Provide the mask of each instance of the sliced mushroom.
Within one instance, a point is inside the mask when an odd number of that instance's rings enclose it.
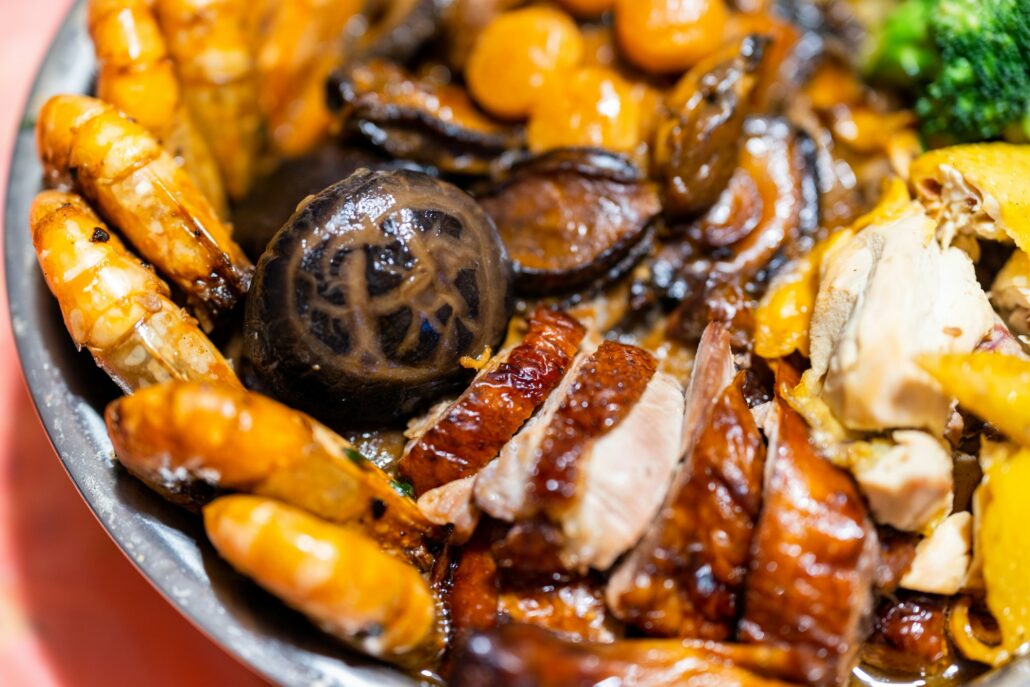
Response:
[[[777,118],[752,118],[747,121],[739,166],[715,205],[688,230],[688,241],[693,241],[696,251],[681,251],[685,260],[673,286],[686,297],[671,318],[668,330],[671,337],[696,343],[708,321],[721,321],[731,325],[735,346],[742,348],[750,346],[754,309],[775,271],[789,259],[807,252],[813,244],[819,222],[818,201],[811,140],[784,120]]]
[[[266,391],[336,425],[401,417],[421,408],[468,377],[459,359],[480,355],[487,346],[496,346],[506,331],[511,280],[506,253],[489,217],[461,190],[427,175],[406,170],[384,172],[360,171],[313,197],[280,231],[262,257],[246,312],[244,356]]]
[[[744,122],[749,110],[749,98],[755,86],[767,40],[759,36],[748,36],[740,41],[728,45],[690,71],[671,94],[668,103],[672,116],[660,124],[656,132],[654,158],[657,175],[665,180],[665,212],[674,217],[690,216],[704,211],[718,199],[734,171],[737,162]]]
[[[340,111],[346,131],[357,134],[393,156],[435,166],[445,172],[461,174],[486,174],[493,162],[507,152],[522,147],[522,131],[491,121],[475,107],[463,89],[430,76],[416,77],[394,63],[374,59],[333,73],[329,87],[330,108]]]
[[[605,151],[586,149],[559,149],[516,166],[508,179],[478,201],[493,219],[512,259],[516,277],[516,289],[525,295],[541,295],[583,287],[601,277],[616,278],[633,266],[624,260],[647,238],[649,225],[662,209],[656,190],[626,158]]]

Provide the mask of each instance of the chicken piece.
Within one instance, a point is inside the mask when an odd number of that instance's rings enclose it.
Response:
[[[486,468],[477,480],[476,499],[482,508],[496,517],[521,523],[546,522],[554,527],[561,541],[559,556],[568,570],[607,569],[618,556],[634,545],[658,509],[679,456],[684,401],[681,386],[670,376],[655,372],[658,363],[647,351],[607,340],[572,370],[570,379],[559,388],[559,400],[542,411],[539,419],[516,436],[495,465]]]
[[[717,685],[721,687],[787,687],[786,683],[759,676],[759,672],[776,674],[785,670],[792,660],[788,652],[762,647],[673,640],[627,640],[610,643],[575,642],[563,639],[545,630],[527,625],[508,624],[489,632],[474,634],[458,646],[454,663],[457,669],[451,681],[452,687],[582,687],[598,685],[621,685],[637,687],[653,687]]]
[[[927,531],[943,520],[952,509],[954,485],[952,460],[950,454],[938,440],[925,432],[913,431],[898,431],[893,433],[894,444],[884,452],[870,452],[868,459],[854,463],[850,469],[866,499],[876,522],[894,527],[900,530],[918,532]]]
[[[950,400],[914,360],[918,355],[928,353],[970,352],[993,327],[995,314],[977,282],[969,256],[957,249],[942,249],[932,238],[933,222],[914,204],[909,212],[895,220],[870,226],[828,256],[811,324],[811,355],[813,375],[825,377],[822,395],[837,418],[849,429],[876,431],[891,428],[916,428],[942,434],[950,409]]]
[[[1023,335],[1030,334],[1030,255],[1017,249],[992,283],[991,300],[1006,316],[1006,322],[1017,333]]]
[[[769,451],[762,510],[753,539],[750,571],[746,584],[744,611],[738,634],[744,642],[791,648],[796,657],[794,678],[814,687],[846,683],[864,635],[865,625],[872,608],[872,586],[878,559],[878,538],[850,476],[815,453],[805,422],[780,399],[769,417]]]
[[[439,526],[449,525],[453,527],[449,541],[454,544],[461,544],[466,542],[476,528],[480,518],[480,512],[473,499],[473,492],[475,476],[471,476],[453,481],[425,492],[417,501],[420,510],[427,520]]]
[[[962,587],[970,566],[972,542],[972,516],[967,512],[960,512],[951,515],[935,528],[930,535],[916,545],[916,555],[900,584],[902,588],[921,592],[948,595],[956,594]]]
[[[480,374],[460,397],[445,410],[410,443],[398,466],[401,474],[409,478],[419,494],[452,481],[472,475],[493,459],[561,380],[572,362],[586,331],[576,320],[560,312],[541,308],[531,316],[526,337],[504,357]]]
[[[215,549],[235,567],[294,608],[302,612],[329,633],[372,656],[407,666],[420,666],[425,660],[434,658],[442,648],[442,637],[438,629],[435,599],[427,583],[413,567],[381,551],[377,544],[359,532],[335,525],[271,499],[239,495],[220,498],[204,508],[204,527]]]
[[[1030,150],[1025,146],[997,142],[954,146],[929,151],[912,162],[910,173],[911,182],[919,198],[937,224],[937,235],[946,247],[959,233],[995,240],[1013,240],[1024,251],[1030,250],[1030,194],[1025,181],[1030,175]]]
[[[948,601],[943,598],[918,594],[907,594],[892,598],[883,598],[877,606],[873,634],[862,651],[862,661],[893,674],[910,674],[931,675],[939,673],[951,664],[952,654],[946,632]]]
[[[684,458],[683,465],[650,532],[612,577],[607,592],[609,604],[618,617],[652,635],[724,640],[732,635],[739,612],[739,597],[747,570],[750,544],[761,501],[765,446],[742,392],[743,373],[718,396],[692,453]],[[691,399],[711,406],[709,399]]]

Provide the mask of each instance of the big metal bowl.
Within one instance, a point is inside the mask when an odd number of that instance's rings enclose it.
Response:
[[[11,163],[5,218],[4,244],[10,314],[23,371],[43,424],[64,466],[97,518],[143,575],[189,620],[232,655],[271,681],[292,687],[409,687],[417,683],[396,670],[354,654],[314,629],[312,625],[231,569],[206,542],[199,519],[167,503],[117,466],[102,420],[103,407],[118,393],[115,387],[96,367],[87,353],[76,353],[39,271],[27,227],[30,202],[40,188],[41,170],[36,154],[33,127],[36,113],[47,98],[58,93],[88,93],[95,66],[92,47],[85,28],[85,0],[79,0],[65,19],[43,63],[28,100]],[[1030,659],[1024,659],[974,681],[977,687],[1013,687],[1030,684]]]

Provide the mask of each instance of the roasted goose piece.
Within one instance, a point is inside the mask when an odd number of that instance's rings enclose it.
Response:
[[[104,416],[117,459],[132,473],[170,500],[190,505],[197,491],[233,490],[272,498],[306,510],[326,520],[362,529],[383,547],[402,555],[426,571],[446,532],[426,520],[411,499],[400,494],[390,477],[356,451],[348,442],[304,414],[242,388],[220,384],[171,382],[142,390],[112,402]]]
[[[540,628],[524,625],[511,624],[499,627],[493,631],[474,634],[458,645],[454,663],[456,670],[451,682],[454,687],[592,687],[600,685],[632,685],[636,687],[667,687],[673,685],[717,685],[721,687],[787,687],[785,683],[758,674],[779,674],[788,670],[792,660],[788,652],[773,648],[674,640],[627,640],[610,643],[577,642],[565,640]]]
[[[741,373],[718,397],[693,450],[684,458],[683,465],[648,536],[613,576],[607,592],[610,604],[620,618],[646,631],[649,635],[724,640],[732,636],[739,611],[739,598],[747,571],[750,544],[761,501],[765,446],[742,392],[745,373]],[[692,399],[710,405],[710,400]]]
[[[409,444],[398,466],[400,473],[410,480],[418,494],[453,481],[473,475],[493,459],[561,380],[571,364],[585,332],[578,322],[565,314],[540,307],[530,319],[528,332],[522,342],[490,363],[457,400],[447,408]]]
[[[641,243],[646,239],[648,227],[662,209],[656,190],[626,158],[600,150],[558,149],[517,166],[507,180],[478,200],[493,219],[512,259],[518,292],[529,294],[543,294],[582,287],[596,282],[599,277],[617,278],[634,263],[625,259],[632,252],[639,260]]]
[[[522,147],[521,131],[494,122],[478,111],[462,88],[427,77],[416,77],[395,64],[381,60],[370,61],[334,72],[329,88],[330,106],[339,112],[347,132],[355,132],[392,156],[438,167],[441,171],[462,174],[485,174],[493,162],[505,153]]]
[[[749,36],[726,46],[693,68],[676,87],[666,103],[673,116],[659,124],[655,137],[654,160],[657,175],[665,180],[665,212],[672,217],[688,217],[704,211],[717,201],[734,172],[741,147],[743,126],[750,109],[749,100],[756,81],[767,39],[757,36]]]
[[[506,540],[505,562],[545,569],[553,563],[540,553],[553,550],[566,569],[584,571],[590,567],[603,570],[637,541],[657,510],[678,458],[683,414],[683,393],[677,381],[662,373],[656,373],[657,361],[642,349],[606,340],[589,356],[579,358],[558,390],[554,392],[534,419],[502,450],[500,458],[481,472],[476,485],[476,503],[496,518],[519,523]]]
[[[745,134],[739,165],[716,204],[688,230],[688,237],[707,255],[698,258],[696,252],[687,251],[677,279],[684,283],[679,290],[687,296],[670,319],[668,334],[674,338],[688,342],[696,341],[709,321],[721,321],[732,324],[735,346],[743,348],[749,346],[753,327],[752,312],[779,264],[808,250],[818,225],[817,193],[809,139],[783,119],[749,118],[744,126]]]
[[[948,666],[952,651],[947,637],[948,601],[942,597],[919,594],[906,594],[895,598],[884,598],[878,603],[875,613],[874,632],[862,650],[862,661],[892,674],[912,674],[919,675],[936,674]]]
[[[768,465],[761,513],[753,539],[750,571],[745,588],[744,612],[738,631],[744,642],[790,648],[795,657],[793,678],[813,686],[845,685],[865,634],[872,605],[872,588],[878,553],[878,540],[858,491],[848,475],[818,455],[811,444],[805,421],[778,398],[766,423],[769,440]]]

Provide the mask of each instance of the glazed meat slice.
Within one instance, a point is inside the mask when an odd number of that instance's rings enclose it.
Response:
[[[473,634],[457,646],[454,664],[456,669],[451,681],[452,687],[593,687],[597,685],[621,685],[639,687],[700,686],[737,687],[787,687],[785,683],[759,674],[778,674],[789,666],[789,653],[773,648],[673,640],[626,640],[609,643],[576,642],[563,639],[538,627],[510,623],[487,632]]]
[[[528,332],[522,342],[513,348],[504,360],[476,378],[465,392],[439,416],[437,420],[409,444],[399,464],[399,472],[410,480],[419,494],[452,481],[472,475],[493,459],[561,380],[570,366],[585,331],[575,319],[556,311],[540,308],[530,319]]]
[[[745,373],[741,371],[734,382],[721,393],[691,455],[687,456],[658,518],[645,540],[612,576],[607,596],[619,618],[653,635],[722,640],[731,637],[739,611],[739,598],[747,570],[750,544],[761,501],[765,446],[742,391]]]
[[[796,679],[813,686],[845,685],[865,634],[872,603],[872,587],[879,554],[877,537],[855,485],[847,474],[815,453],[804,420],[777,398],[766,426],[770,442],[762,511],[754,534],[750,571],[746,584],[744,613],[738,632],[743,641],[790,648],[796,657]]]
[[[642,349],[606,340],[590,355],[578,361],[558,397],[502,451],[500,459],[481,473],[475,486],[477,504],[496,518],[519,523],[509,538],[523,543],[544,538],[558,546],[561,563],[570,570],[605,569],[637,541],[657,510],[679,457],[684,402],[682,390],[674,379],[656,371],[657,361]]]
[[[566,581],[541,580],[515,575],[502,583],[498,610],[501,621],[536,625],[577,640],[609,642],[621,636],[621,626],[609,613],[604,601],[602,584],[592,576],[571,579]]]
[[[863,662],[893,674],[925,675],[938,673],[948,666],[951,650],[947,637],[947,611],[949,602],[945,597],[916,594],[902,594],[894,598],[884,598],[877,604],[873,633],[862,652]]]

